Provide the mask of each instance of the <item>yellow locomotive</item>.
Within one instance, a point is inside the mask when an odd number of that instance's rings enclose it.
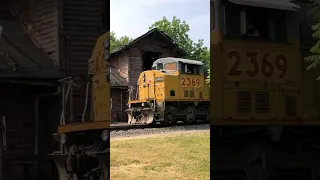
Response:
[[[208,121],[210,116],[209,111],[210,106],[208,89],[205,83],[203,62],[178,58],[168,57],[166,58],[161,58],[155,61],[152,66],[152,70],[145,71],[140,74],[137,87],[135,91],[131,88],[128,105],[129,107],[127,110],[129,124],[150,124],[154,123],[169,124],[175,123],[179,121],[183,121],[186,123],[195,123],[201,121]]]
[[[303,32],[299,32],[301,13],[299,7],[288,0],[275,1],[267,0],[211,0],[211,90],[210,94],[211,102],[211,131],[212,143],[215,148],[211,149],[212,155],[212,167],[211,179],[215,180],[226,179],[252,180],[303,179],[320,179],[319,166],[316,159],[320,158],[319,149],[320,141],[318,137],[319,133],[319,99],[317,95],[318,86],[315,73],[308,72],[304,69],[299,37]],[[304,1],[299,3],[309,3]]]
[[[212,123],[216,124],[235,125],[245,124],[258,125],[274,123],[279,124],[290,124],[301,123],[302,114],[301,107],[302,100],[300,96],[301,92],[301,77],[302,79],[298,21],[292,19],[298,19],[296,11],[297,6],[288,1],[280,2],[275,4],[267,2],[263,3],[256,0],[252,0],[252,2],[225,0],[212,1],[212,11],[211,52],[212,56],[211,65],[211,98],[215,101],[211,101]]]
[[[82,120],[75,123],[66,122],[66,108],[68,99],[72,98],[72,88],[74,85],[72,78],[66,78],[61,80],[62,86],[62,113],[59,126],[58,131],[55,135],[60,144],[60,151],[54,152],[51,156],[58,169],[60,180],[100,179],[105,180],[109,179],[109,155],[110,144],[109,140],[110,116],[110,89],[110,71],[108,66],[109,50],[110,47],[109,32],[107,32],[98,38],[92,55],[88,62],[89,66],[89,80],[86,84],[87,89],[86,98],[86,103]],[[90,102],[92,102],[92,120],[83,119],[86,111],[87,111],[87,107]],[[89,100],[90,91],[92,95],[90,97],[92,97],[91,101]]]

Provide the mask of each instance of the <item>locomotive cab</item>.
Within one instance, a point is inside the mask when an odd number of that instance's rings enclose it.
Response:
[[[160,71],[164,73],[173,73],[180,74],[199,75],[203,75],[204,73],[203,67],[203,63],[199,61],[189,60],[177,58],[162,58],[155,61],[152,66],[152,70],[155,70]]]
[[[301,114],[300,110],[301,102],[299,98],[299,87],[301,83],[301,60],[299,50],[299,22],[294,20],[299,18],[297,11],[299,7],[288,0],[280,1],[264,0],[266,1],[254,0],[247,1],[243,0],[212,0],[211,5],[211,92],[211,116],[212,123],[225,124],[241,124],[245,123],[254,124],[260,124],[274,122],[286,122],[299,121]]]

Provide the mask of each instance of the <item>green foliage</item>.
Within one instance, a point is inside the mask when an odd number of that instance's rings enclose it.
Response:
[[[208,65],[206,69],[207,70],[209,75],[208,77],[210,76],[210,72],[208,67],[210,66],[210,52],[208,48],[203,44],[203,39],[198,40],[197,42],[193,42],[191,38],[189,37],[188,33],[190,30],[190,28],[186,21],[182,21],[176,17],[174,16],[172,20],[170,21],[165,17],[164,17],[160,20],[153,23],[149,28],[150,29],[156,28],[166,33],[180,48],[187,52],[187,56],[183,58],[189,59],[198,60],[202,61]],[[207,79],[208,84],[209,83],[211,79]]]
[[[175,43],[182,49],[187,52],[188,55],[183,58],[198,60],[205,61],[209,62],[208,56],[208,48],[204,46],[202,38],[196,42],[193,42],[191,38],[189,37],[188,32],[190,31],[190,27],[189,26],[185,21],[181,21],[181,20],[174,16],[172,20],[170,21],[165,17],[164,17],[160,20],[153,23],[149,28],[150,29],[156,28],[164,32],[170,37],[171,37],[174,42]]]
[[[315,4],[314,8],[311,10],[310,14],[314,15],[315,20],[318,23],[312,26],[312,30],[315,32],[312,34],[313,38],[317,39],[317,41],[313,47],[311,48],[309,52],[310,52],[313,54],[305,58],[305,59],[309,64],[307,68],[308,71],[317,67],[320,63],[320,6],[319,4]],[[320,80],[320,77],[318,77],[317,80]]]
[[[119,48],[120,48],[130,43],[133,39],[127,36],[123,36],[119,38],[117,38],[114,32],[111,32],[110,35],[110,51],[112,52]]]

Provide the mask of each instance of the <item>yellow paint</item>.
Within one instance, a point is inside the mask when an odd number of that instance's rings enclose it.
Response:
[[[102,129],[106,129],[110,127],[110,121],[92,121],[94,122],[90,122],[80,123],[70,124],[63,126],[58,127],[58,133],[61,133],[78,132],[92,130]]]
[[[98,38],[91,57],[88,62],[89,64],[89,73],[92,77],[91,81],[91,85],[92,99],[87,102],[92,103],[93,107],[93,122],[87,120],[83,123],[69,124],[62,126],[58,127],[58,132],[63,133],[80,131],[100,129],[105,129],[110,127],[110,84],[107,80],[107,75],[110,71],[109,72],[108,60],[106,61],[104,57],[104,54],[106,50],[105,46],[105,42],[109,42],[109,36],[110,38],[109,31]]]
[[[305,99],[311,100],[315,96],[316,92],[307,90],[311,88],[311,83],[306,81],[308,74],[301,72],[302,68],[300,51],[299,46],[299,41],[291,38],[291,43],[280,43],[226,39],[224,38],[219,38],[219,32],[211,32],[211,87],[210,92],[211,96],[211,123],[222,125],[268,125],[272,124],[279,125],[296,125],[319,124],[319,114],[313,112],[312,108],[304,108],[304,106],[310,107],[315,104],[320,108],[320,104],[313,100],[313,104],[309,103]],[[269,105],[270,109],[267,114],[256,113],[254,109],[254,102],[252,99],[252,112],[246,113],[241,113],[237,112],[237,98],[236,91],[249,91],[253,94],[260,92],[268,92],[270,97]],[[297,100],[297,115],[291,119],[286,116],[285,96],[294,96]],[[237,70],[243,72],[239,75],[230,75],[229,72],[235,64],[236,60],[235,56],[231,57],[228,56],[231,51],[236,51],[241,59]],[[279,54],[287,58],[287,69],[285,75],[281,77],[281,69],[278,68],[276,58]],[[273,75],[267,78],[262,72],[263,64],[262,65],[264,55],[266,57],[267,63],[272,65],[273,69]],[[253,78],[246,71],[253,71],[255,66],[251,63],[252,57],[250,53],[256,53],[256,58],[258,71]],[[271,72],[268,67],[266,73]],[[314,80],[313,84],[317,84]]]
[[[110,73],[108,61],[110,60],[105,60],[104,56],[105,50],[105,42],[106,40],[109,44],[110,35],[109,37],[109,31],[98,38],[97,42],[94,49],[92,56],[89,61],[89,72],[92,76],[93,110],[94,117],[94,121],[110,121],[110,85],[106,78],[108,73]]]
[[[178,72],[174,72],[170,74],[167,74],[160,71],[154,70],[146,71],[141,73],[138,80],[138,84],[139,98],[138,100],[130,101],[127,103],[131,104],[144,102],[156,100],[157,102],[170,101],[209,101],[209,95],[208,86],[204,84],[204,74],[198,75],[193,75],[181,74]],[[188,94],[188,97],[185,97],[185,90]],[[174,96],[170,93],[174,91]],[[193,94],[193,96],[190,97],[190,94]],[[202,97],[199,95],[202,94]]]

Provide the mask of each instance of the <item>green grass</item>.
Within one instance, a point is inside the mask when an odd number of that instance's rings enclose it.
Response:
[[[114,180],[210,180],[210,137],[209,132],[193,132],[189,133],[169,134],[149,137],[137,138],[111,139],[111,179]]]

